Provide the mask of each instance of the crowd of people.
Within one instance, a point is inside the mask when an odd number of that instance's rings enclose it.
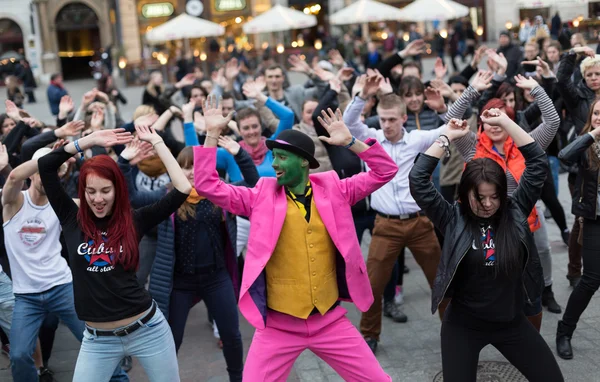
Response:
[[[512,41],[512,32],[501,32],[498,50],[467,43],[470,59],[463,71],[450,73],[441,56],[436,60],[433,79],[425,82],[420,59],[427,46],[415,30],[412,39],[398,50],[386,53],[370,42],[363,57],[332,50],[325,61],[290,55],[288,69],[308,76],[307,84],[289,85],[286,66],[267,61],[252,69],[234,56],[208,76],[200,66],[184,66],[175,83],[166,84],[161,72],[152,72],[131,121],[123,120],[118,103],[128,103],[107,71],[77,104],[69,95],[59,74],[53,75],[46,93],[55,124],[44,124],[27,110],[27,103],[7,99],[5,113],[0,115],[3,239],[0,274],[0,333],[15,382],[52,381],[48,365],[59,320],[64,323],[81,343],[73,381],[127,381],[132,357],[136,357],[152,382],[179,381],[177,353],[183,341],[189,310],[203,300],[224,358],[230,381],[281,381],[287,378],[298,355],[309,348],[347,381],[391,381],[376,358],[384,316],[400,324],[409,320],[402,308],[406,249],[410,250],[431,288],[432,314],[440,314],[443,379],[450,382],[475,381],[480,350],[492,344],[530,381],[561,381],[565,380],[548,344],[539,333],[545,312],[563,315],[556,330],[556,352],[564,360],[575,357],[571,341],[578,322],[600,284],[599,241],[600,101],[600,59],[578,34],[571,35],[569,48],[536,32],[522,45]],[[564,310],[554,296],[551,248],[547,230],[549,217],[555,220],[569,253],[568,278],[573,290]],[[558,173],[566,168],[576,222],[569,228],[558,197]],[[248,354],[244,357],[238,310],[256,330]],[[350,322],[340,301],[352,302],[362,313],[358,329]],[[372,236],[366,263],[359,245],[367,229]],[[173,133],[180,120],[183,130],[183,142]]]

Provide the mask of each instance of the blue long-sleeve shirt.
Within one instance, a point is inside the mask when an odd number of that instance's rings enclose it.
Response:
[[[280,121],[276,130],[269,139],[277,139],[278,135],[283,131],[292,128],[294,124],[294,112],[289,108],[278,102],[273,100],[269,96],[265,104]],[[232,155],[224,149],[220,148],[217,151],[217,169],[222,169],[226,170],[232,182],[235,182],[241,179],[241,172]],[[256,166],[258,172],[260,176],[273,177],[277,176],[272,166],[273,159],[272,152],[268,151],[262,163]],[[189,122],[184,124],[184,136],[186,145],[190,146],[199,145],[198,137],[195,131],[193,123]]]

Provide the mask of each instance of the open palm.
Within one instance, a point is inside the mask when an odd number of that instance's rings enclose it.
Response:
[[[329,134],[329,137],[320,136],[319,139],[323,140],[331,145],[344,146],[349,144],[352,139],[352,135],[343,121],[341,112],[338,108],[335,113],[329,108],[326,113],[323,109],[322,116],[317,117],[319,121]]]
[[[204,114],[204,119],[206,127],[207,132],[211,132],[219,135],[222,130],[229,122],[232,118],[232,113],[224,117],[222,113],[222,104],[214,96],[210,95],[209,96],[203,108]]]

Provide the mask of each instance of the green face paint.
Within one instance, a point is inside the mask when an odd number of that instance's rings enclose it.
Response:
[[[277,180],[278,184],[287,187],[296,194],[302,194],[307,181],[308,173],[308,161],[299,155],[293,153],[276,147],[273,151],[273,155],[274,159],[272,165],[277,174]]]

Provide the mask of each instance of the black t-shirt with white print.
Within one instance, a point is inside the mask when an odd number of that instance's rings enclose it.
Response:
[[[492,322],[510,322],[522,311],[522,298],[521,277],[520,273],[510,278],[502,272],[496,272],[498,253],[496,253],[494,240],[495,230],[488,222],[479,225],[479,237],[474,239],[471,248],[464,257],[459,266],[453,281],[454,289],[452,300],[453,309],[455,308],[481,320]]]
[[[149,309],[152,302],[151,296],[138,282],[135,270],[126,270],[119,264],[114,264],[115,248],[105,248],[103,244],[97,246],[82,233],[77,220],[78,207],[62,188],[57,173],[59,166],[72,156],[60,148],[39,159],[40,175],[49,200],[60,221],[69,255],[74,287],[75,307],[78,316],[81,320],[95,322],[110,322],[132,317]],[[178,209],[188,196],[174,189],[155,204],[132,211],[138,242],[148,230],[167,218]],[[93,220],[107,242],[108,240],[106,229],[109,218]]]

